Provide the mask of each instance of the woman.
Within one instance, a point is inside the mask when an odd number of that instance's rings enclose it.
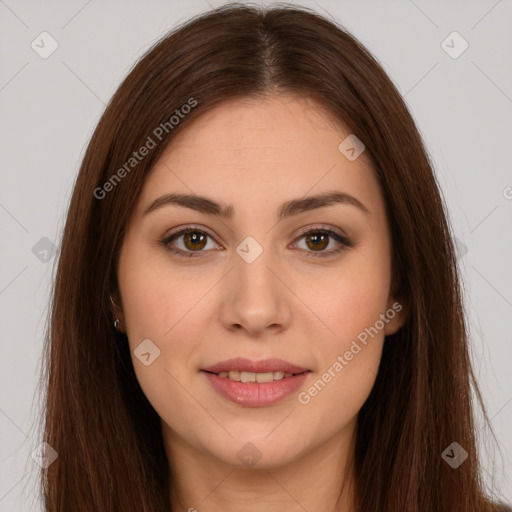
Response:
[[[324,510],[374,512],[499,511],[481,484],[471,403],[471,386],[478,390],[471,370],[452,239],[440,193],[420,135],[400,95],[375,59],[346,31],[308,10],[295,8],[260,9],[229,5],[191,20],[150,49],[119,87],[93,134],[76,181],[62,242],[46,346],[47,390],[44,439],[59,455],[41,474],[46,511],[110,511]]]

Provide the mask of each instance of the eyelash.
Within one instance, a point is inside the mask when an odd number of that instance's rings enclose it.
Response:
[[[353,247],[353,243],[348,238],[337,233],[323,226],[307,229],[301,232],[295,241],[297,241],[310,234],[322,234],[334,238],[339,244],[337,248],[326,252],[324,251],[319,252],[311,251],[306,251],[311,257],[327,257],[338,253],[348,248]],[[192,225],[189,225],[179,231],[174,233],[160,241],[161,245],[168,251],[181,257],[189,258],[192,257],[199,257],[202,251],[185,251],[176,248],[169,245],[173,240],[187,233],[196,233],[205,235],[213,239],[211,235],[205,231],[198,228]]]

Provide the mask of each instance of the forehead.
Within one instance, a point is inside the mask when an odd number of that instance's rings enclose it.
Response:
[[[168,152],[174,153],[175,158],[187,152],[187,148],[201,146],[212,151],[242,149],[248,153],[265,150],[272,154],[273,148],[281,152],[289,145],[302,153],[310,152],[316,148],[318,152],[338,144],[340,137],[347,136],[350,132],[346,127],[321,105],[311,98],[281,95],[268,97],[264,99],[244,98],[229,100],[202,115],[175,137],[168,148]]]
[[[316,193],[337,188],[351,194],[359,195],[362,201],[373,202],[380,191],[369,160],[364,153],[354,161],[348,160],[337,147],[350,133],[346,126],[314,100],[293,96],[280,96],[263,99],[245,98],[228,101],[201,115],[172,139],[147,178],[141,196],[141,202],[146,204],[150,199],[167,192],[174,191],[214,196],[232,204],[239,203],[254,204],[257,199],[269,206],[274,198],[280,197],[279,201],[304,196],[309,192]]]

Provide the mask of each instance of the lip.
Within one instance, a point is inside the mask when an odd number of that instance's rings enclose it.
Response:
[[[241,371],[257,373],[262,373],[278,371],[282,371],[286,373],[300,374],[309,370],[279,359],[272,358],[259,361],[251,361],[250,359],[238,357],[223,361],[211,366],[200,369],[205,372],[217,373],[228,371]]]
[[[240,382],[232,380],[228,378],[220,377],[214,373],[210,373],[207,371],[202,371],[215,391],[225,398],[236,404],[249,407],[262,407],[274,404],[282,400],[293,393],[302,385],[310,372],[306,371],[280,380],[265,383],[249,382]],[[251,371],[249,370],[240,370],[243,371]]]
[[[295,392],[304,382],[310,370],[280,359],[271,358],[258,361],[253,361],[246,358],[237,357],[220,362],[214,365],[200,369],[215,391],[225,398],[236,404],[251,407],[261,407],[274,404]],[[285,377],[279,380],[264,383],[235,381],[224,377],[218,377],[218,373],[230,371],[265,373],[279,371],[294,374],[290,377]]]

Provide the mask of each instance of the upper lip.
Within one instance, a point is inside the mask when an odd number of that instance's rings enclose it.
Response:
[[[233,371],[261,373],[280,371],[287,373],[299,374],[310,370],[298,366],[280,359],[271,358],[258,361],[252,361],[246,358],[237,357],[220,362],[214,365],[202,368],[202,371],[217,373]]]

